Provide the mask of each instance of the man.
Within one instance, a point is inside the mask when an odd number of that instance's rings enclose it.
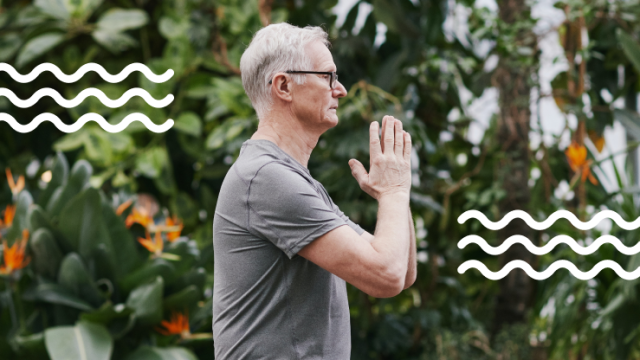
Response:
[[[338,81],[326,33],[318,27],[299,28],[286,24],[275,24],[258,31],[240,61],[243,85],[259,117],[258,130],[242,147],[239,157],[225,177],[218,199],[213,224],[214,241],[213,335],[216,359],[349,359],[351,347],[349,313],[345,281],[374,297],[392,297],[411,285],[416,278],[415,237],[409,207],[411,138],[399,121],[387,115],[383,120],[382,143],[377,121],[370,126],[371,168],[369,174],[360,162],[354,159],[348,161],[354,176],[362,189],[380,202],[375,235],[369,234],[346,217],[333,202],[322,185],[311,177],[306,165],[321,134],[338,124],[338,99],[346,95],[346,89]]]

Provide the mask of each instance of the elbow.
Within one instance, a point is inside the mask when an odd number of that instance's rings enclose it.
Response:
[[[369,295],[378,298],[388,298],[396,296],[404,290],[406,269],[403,274],[403,269],[399,266],[397,267],[390,267],[384,270],[379,277],[379,281],[371,290],[366,292]]]
[[[404,281],[404,283],[403,290],[408,288],[414,284],[416,280],[417,276],[416,272],[412,272],[410,275],[409,273]]]

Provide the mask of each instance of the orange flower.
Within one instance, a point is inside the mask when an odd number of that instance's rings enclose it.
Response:
[[[162,320],[161,325],[165,328],[156,327],[156,331],[164,335],[174,335],[179,334],[183,338],[189,338],[191,335],[189,325],[188,316],[178,312],[172,312],[171,319],[170,321]]]
[[[20,175],[17,182],[18,183],[14,182],[13,176],[11,170],[8,168],[6,168],[5,171],[7,178],[8,183],[12,193],[14,196],[24,189],[25,183],[25,179],[23,175]]]
[[[6,242],[7,241],[3,241],[3,251],[4,265],[0,266],[0,274],[10,274],[17,270],[24,268],[28,264],[30,260],[29,258],[25,259],[24,255],[25,255],[26,246],[28,239],[29,235],[29,231],[25,229],[22,234],[22,239],[17,241],[9,248]]]
[[[129,199],[117,207],[116,212],[117,215],[119,216],[132,204],[133,200],[131,199]]]
[[[135,223],[139,224],[146,228],[150,225],[153,225],[154,223],[152,218],[147,211],[143,208],[134,207],[131,212],[127,217],[125,221],[126,226],[129,228]]]
[[[4,222],[1,218],[0,221],[0,228],[7,227],[11,226],[14,218],[15,214],[16,207],[12,205],[7,205],[7,206],[4,213]]]
[[[156,231],[155,235],[154,240],[151,239],[149,232],[146,232],[146,238],[138,237],[138,242],[142,245],[152,253],[156,255],[156,256],[160,256],[162,252],[163,248],[163,241],[161,237],[161,233]]]
[[[565,154],[567,158],[569,165],[574,172],[581,172],[581,181],[584,182],[588,178],[592,184],[597,185],[598,183],[594,176],[591,173],[590,166],[593,160],[586,160],[587,154],[587,149],[582,145],[578,145],[575,141],[565,150]]]
[[[171,227],[176,226],[180,229],[179,230],[167,233],[167,237],[170,242],[172,242],[179,238],[182,230],[183,229],[183,225],[181,221],[175,216],[172,217],[167,217],[166,220],[166,226]]]

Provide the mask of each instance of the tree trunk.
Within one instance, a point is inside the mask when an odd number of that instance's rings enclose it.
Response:
[[[530,10],[524,0],[503,0],[498,2],[500,19],[508,24],[525,23],[532,26],[525,26],[511,41],[521,47],[528,47],[532,53],[528,56],[503,50],[503,46],[498,49],[500,60],[493,79],[494,84],[500,91],[500,111],[498,123],[497,142],[502,145],[504,157],[497,171],[507,196],[498,205],[502,217],[513,210],[523,210],[529,213],[530,191],[528,184],[530,166],[529,136],[530,122],[530,96],[533,76],[537,68],[538,49],[535,35],[531,30],[533,23],[530,16]],[[527,311],[530,307],[534,282],[522,269],[515,269],[500,281],[500,292],[497,298],[492,334],[496,335],[506,326],[524,322]],[[523,235],[535,243],[534,232],[523,220],[516,219],[503,229],[498,231],[498,238],[500,242],[515,234]],[[523,246],[518,244],[513,246],[500,257],[500,269],[509,262],[518,259],[533,265],[534,256]]]

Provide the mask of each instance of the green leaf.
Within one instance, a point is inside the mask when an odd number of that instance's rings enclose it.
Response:
[[[138,323],[145,325],[151,325],[159,323],[162,319],[162,302],[164,281],[159,275],[153,282],[139,286],[131,292],[126,302],[126,305],[134,310]]]
[[[158,27],[159,31],[164,38],[169,39],[174,39],[188,36],[186,35],[189,28],[189,22],[187,18],[182,18],[178,21],[170,17],[165,16],[160,19]]]
[[[89,272],[79,255],[75,253],[69,253],[63,260],[60,266],[58,277],[58,283],[66,288],[73,294],[87,301],[94,306],[100,305],[104,300],[101,296],[93,280],[89,274]]]
[[[173,128],[180,132],[194,136],[200,136],[202,129],[201,121],[199,116],[195,112],[188,111],[180,114],[176,121]]]
[[[136,158],[135,165],[137,171],[146,176],[150,178],[155,178],[159,176],[164,166],[165,167],[168,160],[166,152],[163,148],[159,147],[155,147],[146,151]]]
[[[202,297],[201,293],[197,287],[193,285],[190,285],[179,292],[171,295],[164,299],[163,305],[165,309],[174,309],[181,310],[186,307],[186,309],[196,304]]]
[[[96,189],[90,188],[85,190],[72,199],[60,212],[59,229],[67,241],[71,249],[78,252],[84,259],[91,259],[95,250],[100,244],[104,244],[108,249],[112,249],[106,229],[102,220],[100,197]]]
[[[145,11],[137,9],[130,9],[112,8],[104,13],[99,19],[96,24],[99,30],[107,32],[115,33],[127,30],[139,28],[147,24],[148,20],[148,17]]]
[[[27,63],[45,53],[60,43],[64,40],[64,35],[59,33],[47,33],[33,38],[26,43],[18,55],[16,62],[16,67],[21,67]]]
[[[47,15],[60,20],[68,20],[71,14],[65,0],[36,0],[35,5],[38,9]]]
[[[54,283],[42,283],[33,289],[26,291],[23,297],[26,300],[47,302],[53,304],[58,304],[85,311],[92,311],[93,307],[83,300],[72,294],[61,285]]]
[[[99,29],[92,32],[92,36],[96,42],[102,45],[106,48],[113,53],[118,53],[127,49],[133,47],[137,45],[137,41],[133,38],[125,33],[108,31]]]
[[[10,59],[18,50],[22,43],[22,39],[19,34],[15,33],[8,33],[0,38],[0,61],[6,61]]]
[[[640,72],[640,45],[629,35],[620,28],[618,28],[616,34],[619,42],[624,52],[629,60],[633,65],[635,67],[636,71]]]
[[[110,303],[105,303],[102,307],[95,311],[89,313],[85,313],[81,314],[81,319],[89,321],[103,324],[107,325],[114,319],[123,317],[127,317],[133,313],[133,309],[127,307],[123,304],[119,304],[115,305],[109,302]]]
[[[125,360],[198,360],[198,358],[188,349],[180,347],[169,347],[163,348],[142,346],[125,358]]]
[[[89,182],[92,172],[92,166],[85,160],[79,160],[72,168],[70,177],[66,183],[55,190],[51,196],[46,208],[47,213],[54,218],[60,215],[60,212],[65,205],[76,195],[81,191],[89,186]]]
[[[160,276],[164,278],[168,282],[175,273],[175,268],[173,264],[163,259],[152,259],[154,261],[145,263],[142,267],[127,275],[122,281],[121,286],[125,292],[143,283]]]
[[[66,326],[50,328],[45,331],[45,342],[48,353],[52,360],[109,360],[113,349],[113,341],[107,329],[102,325],[83,321],[79,321],[74,327]]]
[[[54,280],[57,275],[63,255],[53,236],[49,230],[44,228],[40,228],[33,233],[29,242],[30,249],[33,254],[33,263],[36,273]]]
[[[111,248],[107,249],[111,262],[115,265],[116,277],[118,279],[122,278],[129,273],[136,265],[138,261],[138,256],[135,244],[135,240],[131,233],[126,227],[123,220],[117,215],[107,201],[103,200],[101,208],[102,214],[102,220],[107,230],[107,234],[110,239]]]
[[[90,17],[93,12],[102,4],[103,0],[66,0],[66,3],[73,17],[78,18],[85,20]]]

